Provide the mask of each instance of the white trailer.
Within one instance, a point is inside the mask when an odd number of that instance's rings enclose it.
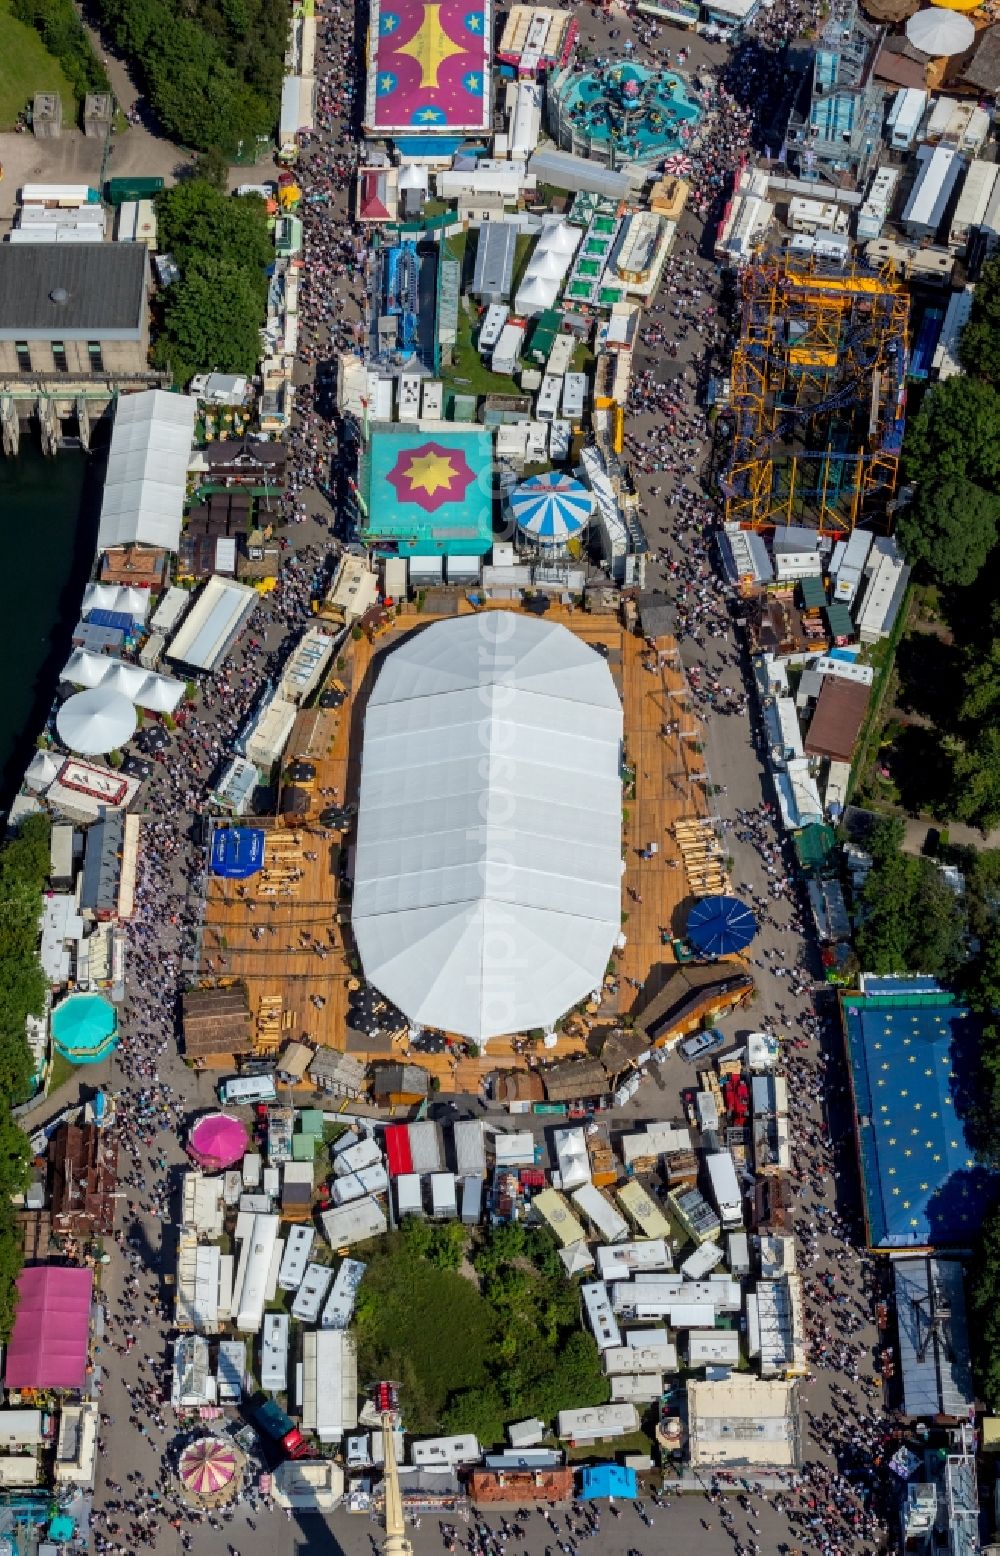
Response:
[[[397,1201],[397,1212],[400,1219],[406,1216],[424,1216],[424,1210],[422,1198],[421,1179],[419,1173],[401,1174],[395,1181]]]
[[[723,1260],[723,1251],[718,1242],[711,1240],[698,1246],[679,1266],[681,1273],[689,1280],[696,1281],[711,1273]]]
[[[546,365],[546,374],[562,378],[570,369],[577,342],[574,336],[566,332],[562,332],[555,337]]]
[[[455,1174],[448,1172],[431,1174],[431,1194],[432,1216],[436,1219],[453,1219],[457,1217],[457,1195]]]
[[[245,1333],[258,1333],[263,1319],[270,1270],[278,1237],[279,1218],[276,1214],[255,1213],[248,1226],[248,1235],[242,1240],[234,1294],[234,1304],[236,1308],[236,1328]]]
[[[481,355],[485,356],[493,351],[498,343],[509,316],[509,307],[504,304],[491,304],[487,310],[479,332],[478,348]]]
[[[328,1266],[314,1262],[309,1264],[291,1307],[291,1316],[303,1323],[315,1323],[319,1316],[322,1305],[333,1279],[333,1270]]]
[[[964,254],[972,230],[983,224],[1000,171],[997,164],[978,159],[971,162],[962,187],[951,224],[949,236],[949,246]]]
[[[707,1153],[705,1160],[711,1186],[711,1192],[724,1230],[740,1230],[743,1225],[743,1206],[733,1158],[729,1150]]]
[[[453,1127],[453,1135],[455,1154],[456,1177],[462,1180],[468,1177],[486,1177],[486,1158],[484,1134],[482,1121],[477,1119],[457,1121]]]
[[[367,1267],[365,1262],[348,1258],[340,1266],[321,1316],[320,1326],[325,1329],[345,1329],[349,1326],[356,1302],[356,1294]]]
[[[278,1276],[278,1286],[284,1291],[297,1291],[305,1275],[309,1257],[315,1237],[315,1228],[304,1225],[296,1225],[291,1228],[286,1242]]]
[[[261,1388],[270,1393],[284,1393],[287,1389],[288,1354],[290,1323],[288,1315],[283,1313],[267,1313],[263,1322],[261,1345]]]
[[[582,419],[586,401],[587,381],[586,374],[567,372],[563,380],[562,409],[562,417],[572,423],[577,423]]]
[[[491,371],[495,374],[506,376],[513,376],[520,358],[520,354],[526,331],[524,326],[508,323],[503,327],[492,354],[491,363]]]
[[[589,1325],[596,1341],[599,1351],[604,1351],[621,1345],[621,1336],[618,1324],[615,1318],[607,1287],[603,1282],[589,1282],[581,1285],[581,1294]]]
[[[536,404],[536,417],[541,420],[552,421],[559,415],[560,402],[562,393],[562,379],[547,372],[542,381]]]

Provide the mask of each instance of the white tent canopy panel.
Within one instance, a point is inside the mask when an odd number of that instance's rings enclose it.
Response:
[[[384,663],[366,713],[353,904],[353,927],[365,974],[414,1021],[480,1041],[552,1023],[602,982],[609,954],[620,930],[622,709],[607,664],[563,626],[503,611],[439,622],[407,639]]]

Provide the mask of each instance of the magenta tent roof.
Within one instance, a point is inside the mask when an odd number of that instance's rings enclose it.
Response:
[[[15,1320],[7,1353],[4,1380],[8,1388],[82,1389],[86,1375],[93,1274],[90,1269],[44,1266],[24,1268],[17,1279],[18,1296]]]
[[[199,1165],[213,1169],[226,1168],[242,1158],[246,1151],[249,1138],[245,1125],[237,1118],[217,1112],[205,1116],[194,1125],[189,1135],[188,1152]]]

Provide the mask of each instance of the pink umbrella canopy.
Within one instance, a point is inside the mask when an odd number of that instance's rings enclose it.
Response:
[[[224,1169],[239,1161],[246,1153],[249,1138],[247,1129],[240,1119],[217,1112],[205,1116],[196,1122],[189,1135],[188,1152],[200,1166],[211,1169]]]
[[[683,176],[691,171],[692,164],[690,158],[681,153],[674,153],[664,161],[664,172],[673,176]]]
[[[179,1463],[179,1478],[186,1489],[198,1497],[214,1498],[231,1486],[237,1474],[238,1460],[235,1449],[216,1437],[203,1437],[188,1445],[182,1452]]]

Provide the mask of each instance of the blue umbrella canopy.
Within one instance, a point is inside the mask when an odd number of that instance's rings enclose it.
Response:
[[[686,937],[696,950],[705,956],[721,956],[741,951],[750,944],[758,930],[757,921],[749,908],[737,897],[718,895],[700,899],[691,910],[686,924]]]
[[[561,544],[577,536],[589,521],[593,508],[593,496],[582,483],[571,477],[554,471],[530,477],[516,488],[509,501],[517,526],[526,534],[545,544]]]

